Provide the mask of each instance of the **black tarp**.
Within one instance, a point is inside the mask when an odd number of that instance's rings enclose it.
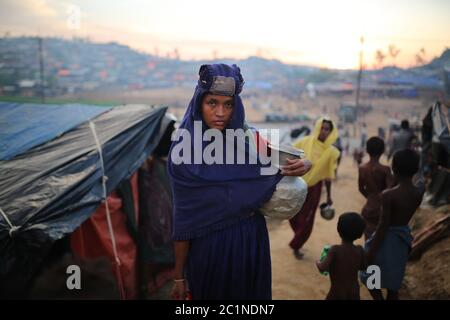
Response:
[[[55,139],[32,149],[8,161],[0,161],[0,207],[14,226],[19,228],[11,234],[9,224],[0,215],[0,287],[9,288],[13,284],[17,289],[25,285],[54,241],[72,232],[95,211],[103,199],[102,176],[100,157],[90,125],[86,122]],[[156,147],[161,136],[159,133],[160,125],[166,111],[165,107],[156,108],[147,106],[136,105],[116,107],[91,120],[95,125],[97,135],[101,144],[107,182],[107,194],[113,190],[139,168]]]
[[[441,106],[439,101],[429,108],[427,114],[424,118],[422,124],[422,132],[421,173],[429,177],[428,192],[429,194],[428,201],[431,205],[438,206],[450,203],[450,129],[446,120],[446,115],[441,112]]]
[[[39,145],[47,142],[91,119],[111,109],[111,107],[107,107],[81,104],[69,104],[57,105],[41,104],[0,102],[0,160],[10,160],[22,153]]]

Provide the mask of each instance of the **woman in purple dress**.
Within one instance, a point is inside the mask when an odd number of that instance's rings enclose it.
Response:
[[[259,159],[254,163],[249,160],[251,142],[244,140],[245,149],[239,147],[239,141],[229,146],[228,129],[237,130],[253,130],[246,126],[244,109],[240,95],[244,82],[238,67],[220,64],[202,66],[199,71],[199,79],[192,99],[181,123],[177,139],[172,143],[168,165],[174,198],[173,235],[176,261],[174,283],[172,293],[173,299],[185,299],[188,291],[192,293],[192,299],[271,299],[271,264],[268,234],[265,219],[257,210],[271,198],[277,184],[284,175],[301,176],[309,170],[310,162],[298,159],[293,160],[280,171],[269,174],[262,174],[263,165]],[[240,152],[244,152],[245,163],[235,164]],[[214,161],[201,158],[208,154],[213,155]],[[213,143],[220,146],[212,152]],[[202,138],[210,135],[209,139]]]

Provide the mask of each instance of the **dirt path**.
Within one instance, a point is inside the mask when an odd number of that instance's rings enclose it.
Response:
[[[324,299],[329,289],[329,278],[320,274],[316,269],[315,262],[320,256],[321,250],[325,244],[336,244],[341,242],[336,229],[337,225],[337,216],[331,221],[325,221],[317,211],[312,235],[304,247],[305,256],[302,261],[295,259],[288,244],[292,237],[293,233],[287,221],[277,222],[269,222],[269,231],[271,244],[272,264],[272,275],[273,299],[301,300],[306,299]],[[346,211],[360,212],[365,200],[359,193],[357,186],[357,168],[351,157],[344,157],[340,166],[337,180],[332,184],[332,195],[337,215]],[[361,291],[361,299],[369,299],[369,295],[362,286]],[[321,196],[324,200],[325,189]],[[362,245],[362,240],[358,241]]]

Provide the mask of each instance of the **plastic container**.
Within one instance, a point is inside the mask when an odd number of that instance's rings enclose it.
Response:
[[[331,247],[330,245],[325,245],[322,250],[320,258],[320,262],[324,261],[326,258]],[[327,276],[330,274],[326,271],[320,273],[323,275]]]

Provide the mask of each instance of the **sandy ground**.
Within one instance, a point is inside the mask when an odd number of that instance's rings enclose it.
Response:
[[[407,265],[405,276],[400,294],[405,299],[450,299],[450,275],[448,271],[450,268],[450,238],[446,237],[430,245],[418,260],[410,260]],[[410,224],[414,233],[431,224],[437,220],[450,214],[450,204],[436,208],[423,203],[421,207],[413,218]]]
[[[320,256],[323,246],[327,244],[339,244],[340,240],[337,230],[338,215],[348,211],[360,212],[365,200],[359,193],[357,186],[357,168],[351,157],[344,157],[338,172],[338,179],[332,184],[332,193],[336,215],[334,219],[329,221],[323,219],[317,210],[315,223],[311,237],[305,245],[303,251],[305,255],[304,260],[298,260],[294,257],[288,244],[292,238],[293,234],[288,221],[272,221],[268,222],[271,246],[273,287],[273,299],[301,300],[306,299],[324,299],[330,287],[329,277],[321,275],[316,269],[315,262]],[[362,286],[360,295],[364,299],[369,299],[369,295]],[[326,193],[324,188],[322,195],[323,200]],[[362,244],[361,240],[355,243]]]

